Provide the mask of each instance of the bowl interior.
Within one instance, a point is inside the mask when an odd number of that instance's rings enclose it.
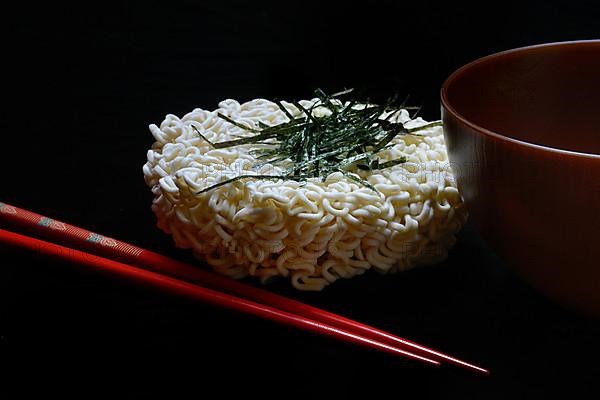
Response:
[[[472,123],[490,131],[522,141],[554,148],[592,154],[600,154],[600,41],[590,41],[558,44],[527,48],[497,54],[468,65],[455,73],[446,83],[444,95],[448,104],[458,114]]]

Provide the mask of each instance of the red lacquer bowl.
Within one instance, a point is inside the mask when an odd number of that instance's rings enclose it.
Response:
[[[600,317],[600,40],[546,44],[507,51],[479,59],[459,69],[448,78],[441,91],[442,111],[449,156],[473,223],[492,248],[525,280],[544,294],[567,306]]]

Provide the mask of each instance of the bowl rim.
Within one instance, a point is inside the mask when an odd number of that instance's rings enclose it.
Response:
[[[593,39],[591,40],[585,40],[554,42],[521,47],[495,53],[479,58],[462,66],[453,72],[444,82],[440,90],[441,104],[452,115],[463,123],[475,130],[492,138],[528,147],[547,152],[571,156],[596,159],[600,159],[600,154],[588,153],[562,149],[528,142],[523,140],[515,139],[475,124],[459,113],[451,106],[447,96],[448,86],[461,75],[480,64],[490,62],[496,59],[510,54],[531,51],[539,48],[577,46],[592,44],[596,45],[600,44],[600,39]]]

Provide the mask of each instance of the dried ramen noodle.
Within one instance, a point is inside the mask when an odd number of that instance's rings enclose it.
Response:
[[[467,215],[449,165],[442,130],[439,126],[417,131],[420,136],[402,135],[393,140],[394,146],[380,153],[380,161],[385,162],[405,155],[407,162],[384,170],[356,172],[376,188],[380,193],[349,180],[340,173],[330,174],[324,182],[318,177],[304,182],[243,179],[199,195],[195,193],[218,182],[243,174],[281,174],[282,168],[268,164],[254,170],[255,159],[249,151],[262,145],[255,144],[215,150],[194,131],[192,124],[211,142],[220,142],[254,134],[233,125],[217,116],[219,112],[247,125],[258,127],[257,121],[272,125],[289,120],[276,104],[260,98],[241,104],[234,100],[223,100],[215,112],[197,108],[182,118],[168,114],[160,126],[150,125],[150,130],[156,141],[147,155],[148,160],[143,169],[145,180],[155,196],[152,207],[161,229],[172,235],[178,248],[191,248],[195,255],[209,264],[215,271],[236,278],[255,276],[264,281],[277,276],[289,278],[294,287],[304,290],[320,290],[340,278],[350,278],[372,268],[383,273],[405,270],[418,265],[435,263],[444,259]],[[408,112],[403,110],[392,118],[412,128],[426,123],[420,118],[410,120]],[[294,105],[283,102],[295,117],[301,113]],[[308,109],[313,101],[301,101]]]

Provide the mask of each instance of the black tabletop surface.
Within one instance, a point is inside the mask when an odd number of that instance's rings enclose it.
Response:
[[[195,107],[214,108],[222,98],[307,98],[317,86],[327,90],[356,87],[377,100],[395,92],[412,95],[412,103],[422,105],[425,119],[439,119],[438,91],[445,77],[464,63],[493,52],[537,43],[598,37],[600,32],[592,2],[535,3],[500,3],[477,8],[430,2],[292,3],[229,2],[169,4],[161,8],[141,2],[61,8],[54,4],[39,7],[28,4],[6,13],[4,20],[4,102],[0,143],[0,200],[194,263],[188,252],[175,249],[170,238],[158,230],[150,207],[152,195],[144,183],[141,168],[153,139],[146,126],[161,122],[167,113],[182,115]],[[467,224],[446,262],[387,277],[373,272],[349,281],[339,281],[321,293],[298,293],[282,281],[270,286],[274,291],[390,331],[492,369],[492,376],[484,377],[451,367],[436,369],[212,307],[172,297],[89,274],[79,268],[1,246],[0,365],[0,393],[17,399],[35,392],[66,397],[184,398],[216,392],[221,395],[367,395],[382,397],[385,393],[408,398],[543,398],[560,391],[578,398],[597,398],[600,322],[561,309],[524,285]]]

